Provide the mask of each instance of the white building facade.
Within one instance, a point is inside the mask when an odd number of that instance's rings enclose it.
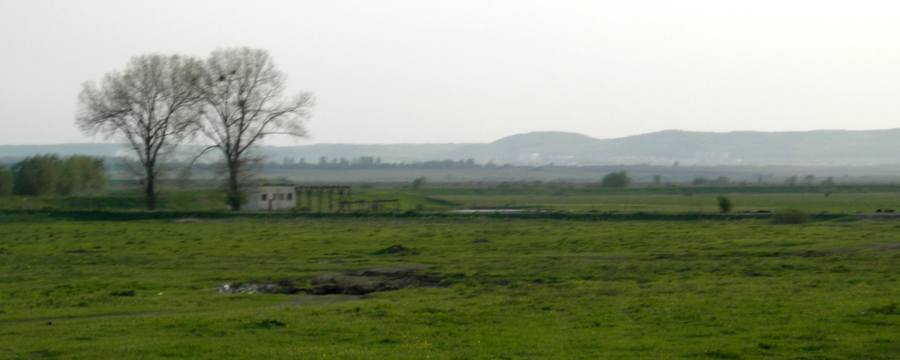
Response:
[[[241,209],[249,211],[274,211],[294,209],[297,203],[295,187],[292,185],[264,185],[247,190],[247,201]]]

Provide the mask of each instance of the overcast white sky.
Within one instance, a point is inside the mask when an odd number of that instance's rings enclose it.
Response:
[[[868,129],[900,127],[900,4],[889,1],[525,1],[521,0],[385,1],[225,1],[221,0],[141,1],[72,1],[0,0],[0,145],[101,141],[81,134],[73,124],[77,95],[83,81],[100,79],[107,71],[122,68],[131,56],[147,52],[181,53],[204,56],[217,47],[244,45],[268,49],[288,78],[290,89],[314,91],[318,104],[308,125],[313,139],[280,144],[319,142],[366,143],[423,142],[483,142],[516,133],[543,130],[574,131],[604,139],[665,129],[717,131],[744,130]]]

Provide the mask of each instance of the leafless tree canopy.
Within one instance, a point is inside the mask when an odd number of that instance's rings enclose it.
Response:
[[[269,135],[305,136],[304,121],[313,103],[311,94],[302,92],[289,99],[283,96],[285,89],[285,76],[276,69],[269,54],[264,50],[245,48],[215,50],[204,63],[189,57],[153,54],[133,57],[124,72],[109,73],[99,85],[86,83],[80,95],[80,105],[77,122],[84,132],[124,138],[134,151],[143,170],[147,208],[155,208],[155,184],[158,173],[160,156],[198,131],[212,142],[210,149],[220,149],[228,175],[229,202],[234,210],[240,207],[239,185],[249,175],[248,166],[252,161],[252,148]]]
[[[306,136],[304,122],[313,103],[311,93],[302,92],[287,100],[283,95],[285,88],[285,76],[277,70],[269,54],[265,50],[244,48],[214,50],[206,62],[204,75],[198,87],[203,94],[204,108],[200,123],[201,131],[223,155],[229,175],[228,184],[229,200],[233,209],[240,208],[239,191],[239,180],[249,159],[248,151],[266,137],[271,135]]]
[[[133,57],[124,71],[107,74],[100,84],[86,83],[79,97],[80,106],[76,121],[84,132],[112,137],[123,137],[134,151],[144,170],[145,194],[148,208],[153,209],[155,205],[155,183],[158,172],[158,162],[160,155],[192,134],[195,127],[202,92],[198,86],[201,82],[203,67],[198,60],[176,55],[168,56],[156,54]]]

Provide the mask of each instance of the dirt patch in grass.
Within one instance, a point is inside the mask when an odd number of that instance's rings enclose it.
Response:
[[[803,251],[795,253],[792,254],[787,256],[796,256],[805,258],[820,257],[826,256],[833,255],[833,253],[811,250],[806,250],[808,251]]]
[[[104,252],[103,250],[95,249],[88,249],[78,248],[76,249],[66,250],[65,252],[66,254],[75,255],[85,255],[102,253]]]
[[[363,295],[375,292],[395,290],[412,287],[423,287],[440,285],[444,280],[437,275],[426,271],[426,265],[407,265],[400,267],[382,267],[362,269],[319,275],[311,280],[309,286],[304,288],[298,287],[294,281],[285,279],[286,280],[255,282],[240,282],[226,283],[218,288],[218,293],[229,294],[292,294],[305,293],[313,295]]]
[[[195,224],[204,222],[204,221],[198,218],[180,218],[182,219],[177,219],[173,221],[174,223],[181,224]]]
[[[406,247],[402,245],[391,245],[391,246],[384,248],[374,252],[375,255],[405,255],[416,254],[417,252],[412,249]]]
[[[337,274],[327,274],[321,275],[312,280],[309,293],[317,295],[336,294],[361,295],[382,291],[396,290],[411,287],[436,286],[440,284],[441,280],[438,276],[426,272],[424,266],[395,267],[383,267],[349,271]]]
[[[881,251],[893,251],[900,250],[900,242],[896,243],[880,244],[871,246],[871,249]]]
[[[286,326],[286,323],[279,320],[273,319],[268,319],[260,321],[247,324],[247,328],[267,329],[281,328]]]
[[[292,280],[286,280],[286,279],[273,282],[243,282],[227,283],[219,287],[218,290],[221,293],[236,294],[253,294],[257,293],[274,294],[295,294],[301,292],[303,289],[298,288]]]

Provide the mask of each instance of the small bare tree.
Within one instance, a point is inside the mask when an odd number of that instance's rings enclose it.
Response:
[[[197,85],[201,78],[203,68],[201,62],[192,58],[175,55],[148,54],[132,58],[124,71],[108,73],[100,84],[85,83],[79,97],[79,112],[75,121],[85,133],[102,134],[108,138],[117,137],[123,138],[134,151],[143,170],[143,180],[146,208],[152,210],[157,206],[157,194],[156,185],[161,157],[191,135],[196,124],[200,94]]]
[[[313,104],[312,94],[303,91],[287,101],[283,96],[285,89],[285,77],[275,66],[269,53],[265,50],[246,48],[232,48],[215,50],[206,61],[204,78],[199,87],[203,93],[205,104],[200,123],[201,132],[214,144],[206,150],[218,149],[223,157],[227,175],[228,202],[232,210],[239,210],[242,202],[240,186],[252,161],[251,150],[264,138],[271,135],[284,135],[303,138],[306,134],[303,122]]]

